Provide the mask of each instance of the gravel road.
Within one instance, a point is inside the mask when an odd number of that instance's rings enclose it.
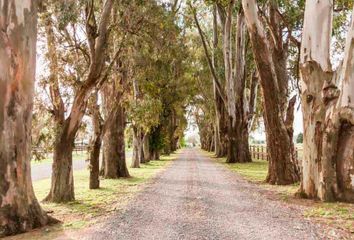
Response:
[[[104,222],[80,233],[80,239],[106,239],[136,240],[198,239],[274,239],[278,240],[285,239],[327,239],[321,226],[315,224],[303,218],[299,210],[279,201],[267,199],[260,192],[259,187],[244,180],[236,174],[216,163],[195,149],[186,149],[180,155],[179,159],[175,161],[135,198],[131,202],[124,211],[115,213]]]

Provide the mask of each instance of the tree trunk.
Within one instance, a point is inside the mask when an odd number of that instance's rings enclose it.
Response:
[[[129,171],[128,171],[126,163],[125,152],[124,132],[125,126],[125,113],[123,107],[119,106],[117,114],[115,114],[115,117],[107,127],[104,139],[104,158],[105,162],[104,177],[109,178],[130,177]]]
[[[227,155],[227,124],[225,110],[226,112],[225,106],[220,97],[217,94],[216,99],[216,126],[216,130],[215,134],[217,135],[217,141],[215,141],[215,153],[217,157],[223,157]]]
[[[43,226],[49,223],[50,219],[41,208],[35,196],[32,185],[30,160],[31,160],[31,129],[33,97],[36,63],[37,14],[35,1],[27,0],[13,0],[0,3],[0,27],[2,30],[0,37],[0,129],[0,237],[19,233]]]
[[[91,189],[97,189],[100,187],[99,174],[99,160],[101,145],[101,141],[99,140],[97,140],[96,135],[94,139],[93,138],[92,148],[90,154],[90,175],[89,180],[90,178],[89,187]]]
[[[86,21],[86,32],[89,44],[90,52],[90,58],[91,62],[86,79],[76,92],[69,116],[64,122],[62,127],[57,135],[54,150],[54,155],[52,169],[52,180],[50,192],[45,199],[46,201],[61,202],[65,202],[74,200],[74,186],[72,166],[72,150],[74,146],[74,142],[75,136],[81,124],[81,122],[86,110],[89,96],[97,83],[101,80],[101,76],[106,58],[105,45],[109,34],[108,27],[110,17],[112,10],[113,0],[107,0],[103,5],[103,10],[100,17],[100,24],[97,28],[94,14],[88,14]]]
[[[100,153],[102,142],[102,137],[103,125],[99,110],[99,106],[97,103],[98,99],[97,92],[92,96],[92,101],[90,104],[90,109],[92,121],[94,135],[90,145],[90,164],[89,169],[90,173],[89,182],[89,189],[97,189],[100,187],[99,174],[99,167]]]
[[[74,191],[74,184],[72,164],[72,153],[74,146],[74,136],[68,136],[66,133],[67,126],[68,125],[64,126],[64,130],[57,135],[55,141],[52,169],[51,188],[49,193],[43,201],[62,202],[66,202],[75,200]]]
[[[139,136],[139,155],[140,163],[146,163],[145,159],[144,150],[144,135],[145,135],[141,129]]]
[[[150,145],[149,140],[150,136],[148,132],[147,134],[144,135],[143,142],[143,146],[144,156],[145,162],[150,162],[148,161],[153,160],[151,159],[150,150]]]
[[[140,130],[137,129],[137,127],[133,127],[133,151],[131,167],[134,168],[140,168],[140,145],[141,147],[140,140]]]
[[[272,184],[291,184],[297,182],[300,177],[296,165],[296,160],[293,153],[293,143],[287,131],[284,116],[285,113],[283,103],[284,99],[279,81],[285,81],[278,76],[275,67],[275,60],[272,52],[275,48],[268,39],[263,25],[259,18],[257,4],[255,0],[243,0],[242,3],[249,32],[254,56],[264,97],[264,121],[266,130],[268,157],[269,155],[269,166],[268,175],[266,181]]]
[[[227,127],[228,131],[227,138],[228,143],[227,146],[228,147],[227,154],[226,163],[234,163],[238,161],[237,157],[236,148],[236,104],[235,79],[233,75],[233,68],[232,64],[233,60],[232,49],[232,26],[234,1],[230,1],[230,2],[226,10],[226,17],[222,34],[223,36],[223,54],[224,58],[225,80],[226,80],[225,84],[227,100]]]
[[[330,49],[333,15],[333,4],[329,1],[318,2],[306,1],[305,16],[300,66],[302,91],[301,95],[304,123],[304,148],[302,166],[303,176],[300,191],[301,195],[311,198],[318,198],[325,201],[332,201],[337,200],[354,202],[354,159],[353,155],[354,123],[354,105],[352,101],[354,94],[353,90],[354,82],[354,9],[352,19],[349,27],[343,63],[339,67],[336,72],[333,73],[330,58]]]
[[[225,105],[226,105],[225,94],[222,86],[218,78],[218,75],[216,70],[217,66],[216,57],[215,53],[218,45],[217,34],[218,34],[217,25],[216,7],[214,4],[213,17],[213,54],[212,58],[210,57],[205,38],[201,28],[195,10],[194,13],[194,19],[202,42],[205,55],[208,61],[208,65],[213,78],[214,94],[215,100],[216,122],[215,141],[216,147],[215,145],[216,156],[221,157],[225,156],[227,153],[227,131],[228,133],[227,124],[227,117]]]

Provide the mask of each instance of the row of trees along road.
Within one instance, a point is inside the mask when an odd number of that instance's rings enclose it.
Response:
[[[251,159],[248,148],[248,133],[258,126],[259,120],[262,116],[265,127],[267,147],[269,156],[269,167],[266,181],[272,184],[290,184],[301,181],[299,195],[329,201],[337,200],[354,202],[353,108],[352,104],[354,77],[353,70],[354,38],[353,5],[352,1],[333,1],[329,0],[313,1],[280,1],[270,0],[266,1],[244,0],[211,1],[190,1],[188,7],[192,26],[199,35],[199,39],[193,40],[202,43],[198,50],[205,54],[197,56],[203,67],[199,69],[199,83],[211,78],[213,83],[206,85],[199,84],[202,97],[195,100],[196,111],[195,118],[200,130],[202,148],[211,151],[215,151],[217,156],[226,156],[227,162],[249,162]],[[297,95],[300,95],[304,126],[303,160],[298,164],[294,154],[293,133],[294,112]]]
[[[129,177],[125,154],[125,134],[131,132],[133,140],[132,167],[139,167],[141,163],[158,158],[161,153],[169,154],[177,148],[187,124],[186,112],[195,119],[200,131],[202,148],[216,152],[216,156],[226,156],[229,163],[252,161],[248,144],[250,131],[258,127],[262,117],[265,127],[269,160],[267,181],[271,184],[290,184],[301,181],[299,195],[328,201],[337,200],[354,202],[353,115],[352,97],[354,82],[353,66],[354,40],[353,3],[349,0],[333,1],[237,0],[179,1],[124,1],[104,0],[57,1],[9,0],[0,3],[0,237],[15,234],[57,221],[43,211],[35,196],[30,175],[30,166],[32,142],[54,152],[51,188],[45,201],[66,202],[76,199],[72,164],[75,139],[90,125],[90,189],[99,188],[99,175],[108,178]],[[304,150],[302,163],[296,161],[293,142],[293,125],[297,92],[300,96],[304,123]],[[36,78],[36,43],[39,55],[38,73]],[[100,169],[100,152],[104,153]]]
[[[86,0],[74,1],[58,1],[11,0],[1,2],[0,7],[0,145],[0,237],[26,231],[57,221],[43,211],[34,194],[30,171],[32,142],[53,152],[51,189],[44,201],[59,202],[67,202],[75,199],[75,193],[73,171],[73,151],[76,136],[90,125],[91,140],[89,149],[90,167],[89,189],[99,188],[99,177],[110,178],[129,177],[125,153],[125,131],[127,127],[132,129],[134,141],[132,167],[139,167],[141,163],[160,158],[160,153],[169,154],[178,148],[186,126],[185,110],[193,90],[192,78],[186,72],[189,53],[185,43],[186,39],[181,27],[179,14],[180,2],[162,3],[153,0],[143,1]],[[36,76],[36,43],[39,56],[38,72]],[[103,152],[103,161],[100,169],[100,152]]]

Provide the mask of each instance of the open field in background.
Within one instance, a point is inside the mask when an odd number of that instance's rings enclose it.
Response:
[[[303,144],[295,144],[295,151],[296,149],[297,158],[298,160],[302,160],[303,154]],[[250,144],[251,151],[253,146],[254,147],[256,148],[259,147],[259,149],[263,148],[263,151],[266,151],[266,144]]]
[[[301,199],[295,196],[295,194],[299,188],[299,184],[289,185],[288,186],[272,185],[265,183],[265,179],[267,175],[268,167],[268,162],[263,160],[255,160],[251,163],[243,163],[229,164],[225,163],[226,159],[224,158],[216,158],[213,153],[204,151],[205,154],[211,157],[216,161],[231,170],[239,174],[244,178],[249,181],[256,184],[265,190],[265,195],[267,197],[274,198],[274,196],[279,200],[296,205],[303,208],[303,214],[305,217],[314,219],[319,222],[330,225],[343,230],[348,231],[354,234],[354,204],[342,203],[337,202],[331,203],[325,203],[317,201],[305,199]],[[268,190],[270,194],[266,193]]]
[[[130,168],[131,158],[127,158],[127,162],[131,178],[109,179],[101,179],[100,184],[101,188],[96,190],[89,190],[89,173],[87,169],[74,172],[75,196],[76,200],[65,204],[60,204],[41,202],[43,209],[51,213],[50,215],[64,223],[9,238],[17,240],[34,239],[52,239],[59,236],[65,237],[65,232],[75,229],[86,227],[101,221],[112,212],[121,210],[142,188],[146,184],[157,174],[166,167],[176,158],[176,153],[169,156],[161,156],[161,159],[144,164],[141,164],[141,168]],[[33,182],[34,190],[38,200],[43,200],[49,191],[51,179],[45,179]]]
[[[85,150],[74,150],[73,153],[73,161],[78,160],[87,160],[88,158],[89,153],[88,153],[87,149],[83,149]],[[40,160],[32,159],[31,164],[32,166],[35,165],[46,163],[52,163],[53,159],[53,154],[51,153],[47,153],[46,155],[45,153],[45,158]],[[132,151],[132,148],[127,148],[125,149],[126,153]]]
[[[53,159],[53,158],[52,154],[47,154],[47,155],[44,159],[38,160],[32,160],[31,163],[32,166],[47,163],[52,163]],[[86,160],[88,157],[88,153],[85,151],[77,151],[79,152],[74,151],[73,154],[73,161],[78,160]]]

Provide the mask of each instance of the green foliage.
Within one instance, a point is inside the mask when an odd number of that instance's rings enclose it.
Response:
[[[298,143],[303,143],[303,133],[300,133],[297,135],[296,142],[297,143],[300,144]]]
[[[132,101],[132,102],[129,107],[129,113],[130,113],[129,117],[133,120],[136,125],[142,128],[145,132],[149,132],[151,128],[156,126],[159,124],[160,116],[160,115],[162,111],[162,104],[159,99],[154,99],[148,96],[146,96],[142,99],[137,101]]]

